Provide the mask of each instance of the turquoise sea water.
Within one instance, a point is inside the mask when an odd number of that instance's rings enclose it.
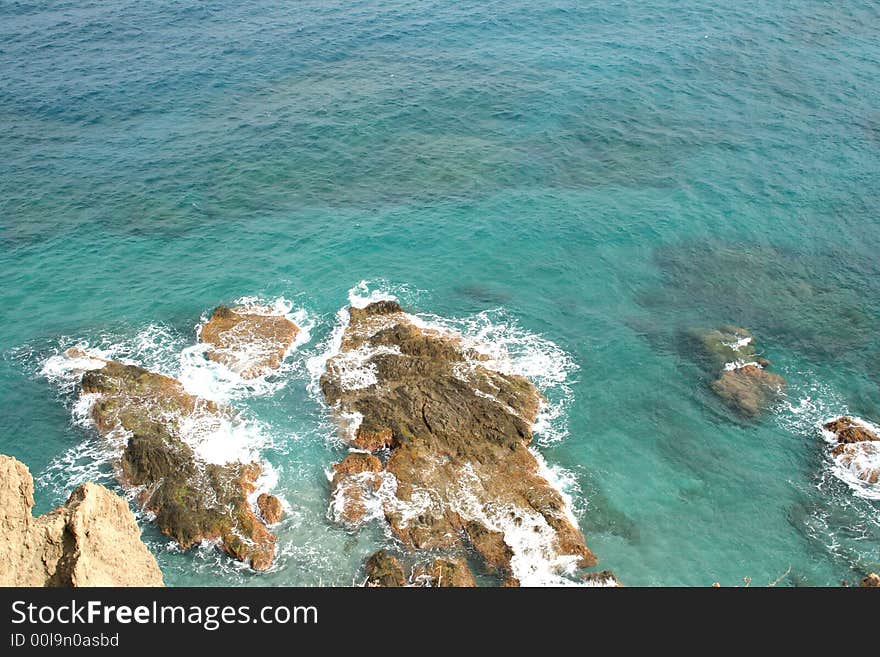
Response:
[[[0,3],[0,451],[25,461],[37,479],[39,512],[63,501],[75,483],[90,478],[115,487],[98,438],[71,418],[72,390],[46,372],[46,360],[66,346],[84,341],[178,376],[200,315],[244,296],[288,300],[311,326],[310,336],[264,390],[221,390],[248,417],[290,512],[278,532],[281,554],[273,571],[257,575],[209,549],[180,553],[145,521],[144,533],[170,584],[350,585],[365,557],[388,540],[378,524],[351,535],[328,520],[326,467],[344,453],[310,382],[350,290],[361,281],[395,294],[413,311],[438,314],[473,332],[482,328],[526,367],[559,412],[539,438],[541,452],[567,481],[587,543],[627,585],[767,584],[791,568],[784,584],[831,585],[880,568],[880,501],[861,497],[831,474],[816,423],[845,411],[880,421],[880,191],[880,9],[876,2],[651,0],[639,2],[501,1],[114,2],[49,0]],[[743,422],[718,402],[681,334],[691,329],[726,323],[748,326],[789,383],[788,400],[756,422]]]

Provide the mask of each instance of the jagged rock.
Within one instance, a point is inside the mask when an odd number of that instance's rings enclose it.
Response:
[[[591,586],[602,587],[619,587],[623,586],[613,571],[607,570],[601,572],[587,573],[582,575],[581,580],[585,583]]]
[[[398,558],[394,556],[385,550],[379,550],[368,559],[366,563],[366,567],[367,577],[366,586],[373,587],[403,587],[407,585],[407,582],[402,565]]]
[[[833,435],[837,442],[831,451],[831,455],[839,464],[847,469],[860,480],[870,484],[880,484],[880,436],[867,426],[850,417],[842,416],[823,425],[823,429]]]
[[[524,540],[542,545],[533,558],[550,559],[554,571],[594,565],[596,560],[573,521],[562,497],[539,472],[539,463],[527,447],[532,438],[532,426],[543,398],[525,377],[494,371],[459,336],[416,325],[395,301],[380,301],[363,308],[352,308],[339,353],[329,360],[320,384],[326,400],[340,418],[363,418],[349,438],[356,447],[389,454],[379,476],[392,482],[394,493],[382,497],[385,518],[396,536],[410,549],[459,549],[464,534],[493,569],[513,576],[511,558]],[[351,479],[334,477],[334,505],[339,519],[344,521],[344,484]],[[370,461],[369,477],[377,476],[374,467],[378,461]]]
[[[200,339],[211,346],[207,353],[208,358],[224,364],[243,378],[250,379],[263,375],[280,366],[287,351],[293,343],[299,331],[295,323],[283,316],[250,308],[230,308],[220,305],[214,311],[210,319],[201,329]]]
[[[838,443],[845,444],[869,441],[880,441],[880,437],[867,427],[859,423],[847,416],[842,416],[834,420],[828,422],[823,425],[824,429],[834,434]]]
[[[255,515],[248,500],[262,469],[259,464],[234,462],[218,464],[202,460],[182,436],[184,426],[200,426],[209,431],[221,422],[235,419],[232,411],[187,393],[178,380],[134,366],[105,360],[103,367],[84,372],[82,379],[82,392],[99,395],[91,407],[91,416],[100,432],[109,437],[117,436],[120,430],[128,436],[121,457],[118,474],[121,484],[141,488],[139,500],[148,511],[152,512],[161,531],[178,542],[181,547],[188,548],[204,540],[218,540],[223,550],[236,559],[248,562],[259,571],[271,566],[275,551],[275,537]]]
[[[862,579],[860,583],[860,587],[865,588],[880,588],[880,575],[875,573],[871,573]]]
[[[751,418],[756,417],[776,401],[784,390],[786,383],[784,377],[769,371],[770,361],[760,356],[751,333],[744,328],[733,326],[724,326],[719,328],[694,334],[708,367],[715,379],[711,385],[712,390],[730,407],[742,415]]]
[[[32,516],[34,486],[32,477],[25,465],[10,456],[0,455],[0,586],[163,586],[163,578],[154,557],[140,540],[140,530],[126,502],[102,486],[92,483],[83,484],[72,492],[65,505],[39,517]]]
[[[283,510],[281,502],[276,496],[266,493],[261,493],[257,499],[257,505],[263,520],[268,524],[274,524],[280,521],[283,517]]]
[[[438,558],[428,567],[427,574],[430,576],[432,585],[438,587],[476,587],[477,584],[472,572],[463,558]]]

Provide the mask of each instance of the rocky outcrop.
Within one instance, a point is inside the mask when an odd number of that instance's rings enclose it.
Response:
[[[869,573],[866,577],[862,579],[860,583],[860,587],[865,588],[880,588],[880,575],[873,573]]]
[[[369,587],[403,587],[407,585],[407,580],[400,560],[385,550],[380,550],[367,559],[366,566],[367,579],[365,585]]]
[[[469,543],[500,576],[535,583],[543,573],[570,572],[596,563],[560,494],[543,476],[539,462],[528,448],[542,397],[525,377],[493,370],[487,360],[455,334],[418,325],[395,301],[379,301],[362,308],[352,308],[338,354],[329,359],[320,387],[352,446],[370,453],[353,453],[334,467],[332,509],[338,520],[355,525],[364,517],[367,498],[378,504],[393,534],[410,550],[441,549],[454,552]]]
[[[833,445],[831,455],[836,462],[859,480],[867,484],[878,484],[880,480],[880,438],[874,428],[859,419],[843,416],[824,424],[823,428]]]
[[[581,576],[581,580],[587,585],[597,587],[622,587],[623,585],[616,576],[615,573],[609,570],[605,570],[600,572],[588,573]]]
[[[279,522],[283,517],[283,510],[281,502],[276,496],[266,493],[261,493],[257,499],[257,505],[261,516],[265,523],[270,525]]]
[[[140,530],[126,502],[102,486],[91,483],[82,484],[72,492],[65,505],[39,517],[32,516],[34,486],[32,477],[25,465],[11,457],[0,455],[0,586],[163,586],[163,578],[155,559],[140,539]]]
[[[252,379],[266,374],[280,366],[287,351],[293,343],[300,330],[295,323],[281,315],[273,314],[267,309],[218,306],[201,329],[200,336],[202,341],[210,346],[206,354],[209,359],[222,363],[245,379]]]
[[[701,348],[704,360],[715,378],[711,385],[712,390],[730,407],[745,417],[754,418],[775,402],[784,390],[786,383],[784,378],[768,369],[771,364],[766,358],[759,356],[753,336],[745,329],[733,326],[724,326],[717,329],[696,333],[694,336]]]
[[[187,393],[178,380],[134,366],[105,360],[102,367],[83,372],[82,393],[97,395],[91,407],[91,416],[101,434],[123,443],[118,470],[119,480],[124,486],[139,488],[138,501],[153,514],[161,531],[175,540],[184,549],[206,540],[217,541],[222,549],[232,557],[250,563],[254,569],[263,570],[271,566],[275,551],[275,537],[254,513],[248,498],[262,469],[257,462],[212,463],[201,457],[185,437],[186,432],[210,432],[226,421],[234,421],[233,411]]]

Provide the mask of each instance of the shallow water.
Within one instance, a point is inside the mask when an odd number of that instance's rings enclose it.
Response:
[[[765,584],[792,568],[784,583],[832,585],[880,568],[880,502],[858,496],[832,473],[816,423],[845,411],[879,421],[880,205],[880,11],[876,3],[797,0],[775,8],[764,3],[646,2],[324,2],[101,3],[80,0],[0,5],[0,308],[0,417],[0,451],[23,459],[38,480],[38,510],[56,505],[84,477],[114,485],[99,440],[71,417],[74,394],[59,377],[45,377],[45,361],[63,347],[83,342],[180,376],[200,318],[214,306],[250,295],[269,302],[282,298],[313,327],[276,379],[253,392],[209,375],[199,383],[226,397],[252,420],[252,443],[272,465],[290,514],[278,531],[282,555],[272,572],[256,575],[210,549],[179,553],[147,522],[142,525],[169,584],[353,584],[363,558],[388,540],[378,524],[353,535],[327,520],[327,467],[343,453],[314,386],[309,361],[323,354],[341,309],[359,280],[396,295],[412,310],[460,321],[454,325],[509,347],[559,410],[539,436],[540,450],[552,466],[563,467],[589,547],[629,585]],[[790,385],[788,399],[757,422],[742,422],[718,402],[682,336],[689,330],[725,323],[747,326]]]

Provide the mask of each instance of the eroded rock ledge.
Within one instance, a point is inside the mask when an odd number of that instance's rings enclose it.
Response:
[[[39,517],[32,517],[34,487],[33,480],[26,466],[12,457],[0,455],[0,586],[115,586],[163,586],[163,578],[154,557],[140,539],[140,530],[127,502],[102,486],[92,483],[83,484],[74,490],[65,504]]]
[[[274,559],[276,539],[254,512],[248,498],[262,469],[257,462],[212,463],[200,456],[184,434],[215,431],[222,421],[234,421],[234,412],[213,402],[188,394],[178,380],[142,368],[113,361],[98,361],[98,368],[85,371],[82,377],[82,393],[97,395],[91,407],[91,416],[98,430],[109,439],[122,442],[122,450],[117,472],[120,484],[139,488],[138,500],[155,518],[158,528],[185,549],[204,541],[215,541],[228,554],[260,571],[268,568]],[[268,494],[261,505],[267,523],[276,522],[280,517],[280,502]],[[70,357],[83,358],[83,353],[75,352]]]
[[[358,449],[334,466],[332,511],[338,521],[354,527],[379,512],[402,544],[411,550],[443,550],[448,553],[472,547],[487,567],[509,583],[538,583],[542,578],[594,565],[597,560],[586,546],[562,495],[546,480],[540,463],[528,448],[542,397],[526,378],[496,371],[458,336],[421,325],[394,301],[379,301],[362,308],[352,308],[339,353],[329,360],[320,386],[352,448]],[[394,568],[383,558],[383,575],[371,579],[388,580]],[[448,563],[431,568],[450,574]]]

